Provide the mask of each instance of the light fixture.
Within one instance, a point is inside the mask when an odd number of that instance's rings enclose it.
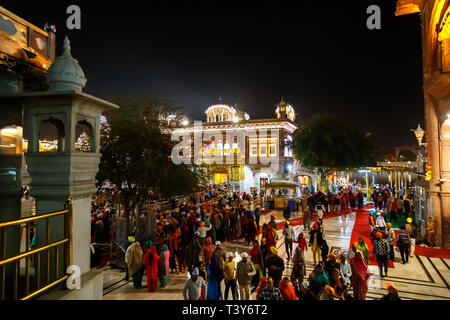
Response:
[[[425,132],[421,127],[419,123],[418,126],[414,131],[414,129],[410,129],[411,132],[414,132],[415,135],[419,144],[419,146],[426,145],[422,143],[422,140],[425,133]]]

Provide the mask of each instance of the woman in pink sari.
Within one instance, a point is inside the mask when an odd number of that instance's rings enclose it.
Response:
[[[353,289],[355,299],[360,300],[365,300],[368,289],[368,281],[370,274],[361,252],[357,250],[354,257],[350,261],[351,268],[352,270],[352,274],[351,278]],[[356,242],[355,245],[356,247]]]

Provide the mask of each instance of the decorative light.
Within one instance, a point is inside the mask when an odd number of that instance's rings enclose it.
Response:
[[[233,122],[236,123],[240,120],[239,119],[237,116],[233,116]]]
[[[414,132],[415,135],[419,144],[419,146],[422,146],[422,140],[425,133],[425,132],[421,127],[419,123],[418,126],[414,131],[414,129],[410,129],[411,132]]]
[[[189,120],[188,119],[184,119],[181,124],[184,126],[187,126],[189,124]]]

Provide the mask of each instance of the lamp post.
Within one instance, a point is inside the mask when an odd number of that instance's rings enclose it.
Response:
[[[410,129],[410,131],[414,133],[418,142],[419,148],[419,155],[421,160],[422,166],[422,171],[424,170],[423,167],[423,157],[421,153],[420,148],[422,146],[426,147],[426,143],[422,143],[422,142],[425,132],[421,127],[419,123],[418,126],[416,129]]]

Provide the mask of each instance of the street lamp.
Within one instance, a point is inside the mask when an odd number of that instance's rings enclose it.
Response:
[[[421,153],[420,148],[422,146],[426,147],[427,145],[426,143],[422,143],[422,142],[425,132],[421,127],[419,123],[418,126],[414,131],[414,129],[410,129],[411,132],[415,132],[414,133],[417,139],[419,146],[419,155],[423,166],[424,162],[423,157]],[[426,171],[424,170],[426,169],[422,168],[423,171]]]
[[[426,146],[426,143],[422,143],[422,140],[424,136],[425,132],[421,127],[419,123],[418,126],[414,131],[414,129],[410,129],[411,132],[415,132],[414,133],[417,139],[419,146]]]

